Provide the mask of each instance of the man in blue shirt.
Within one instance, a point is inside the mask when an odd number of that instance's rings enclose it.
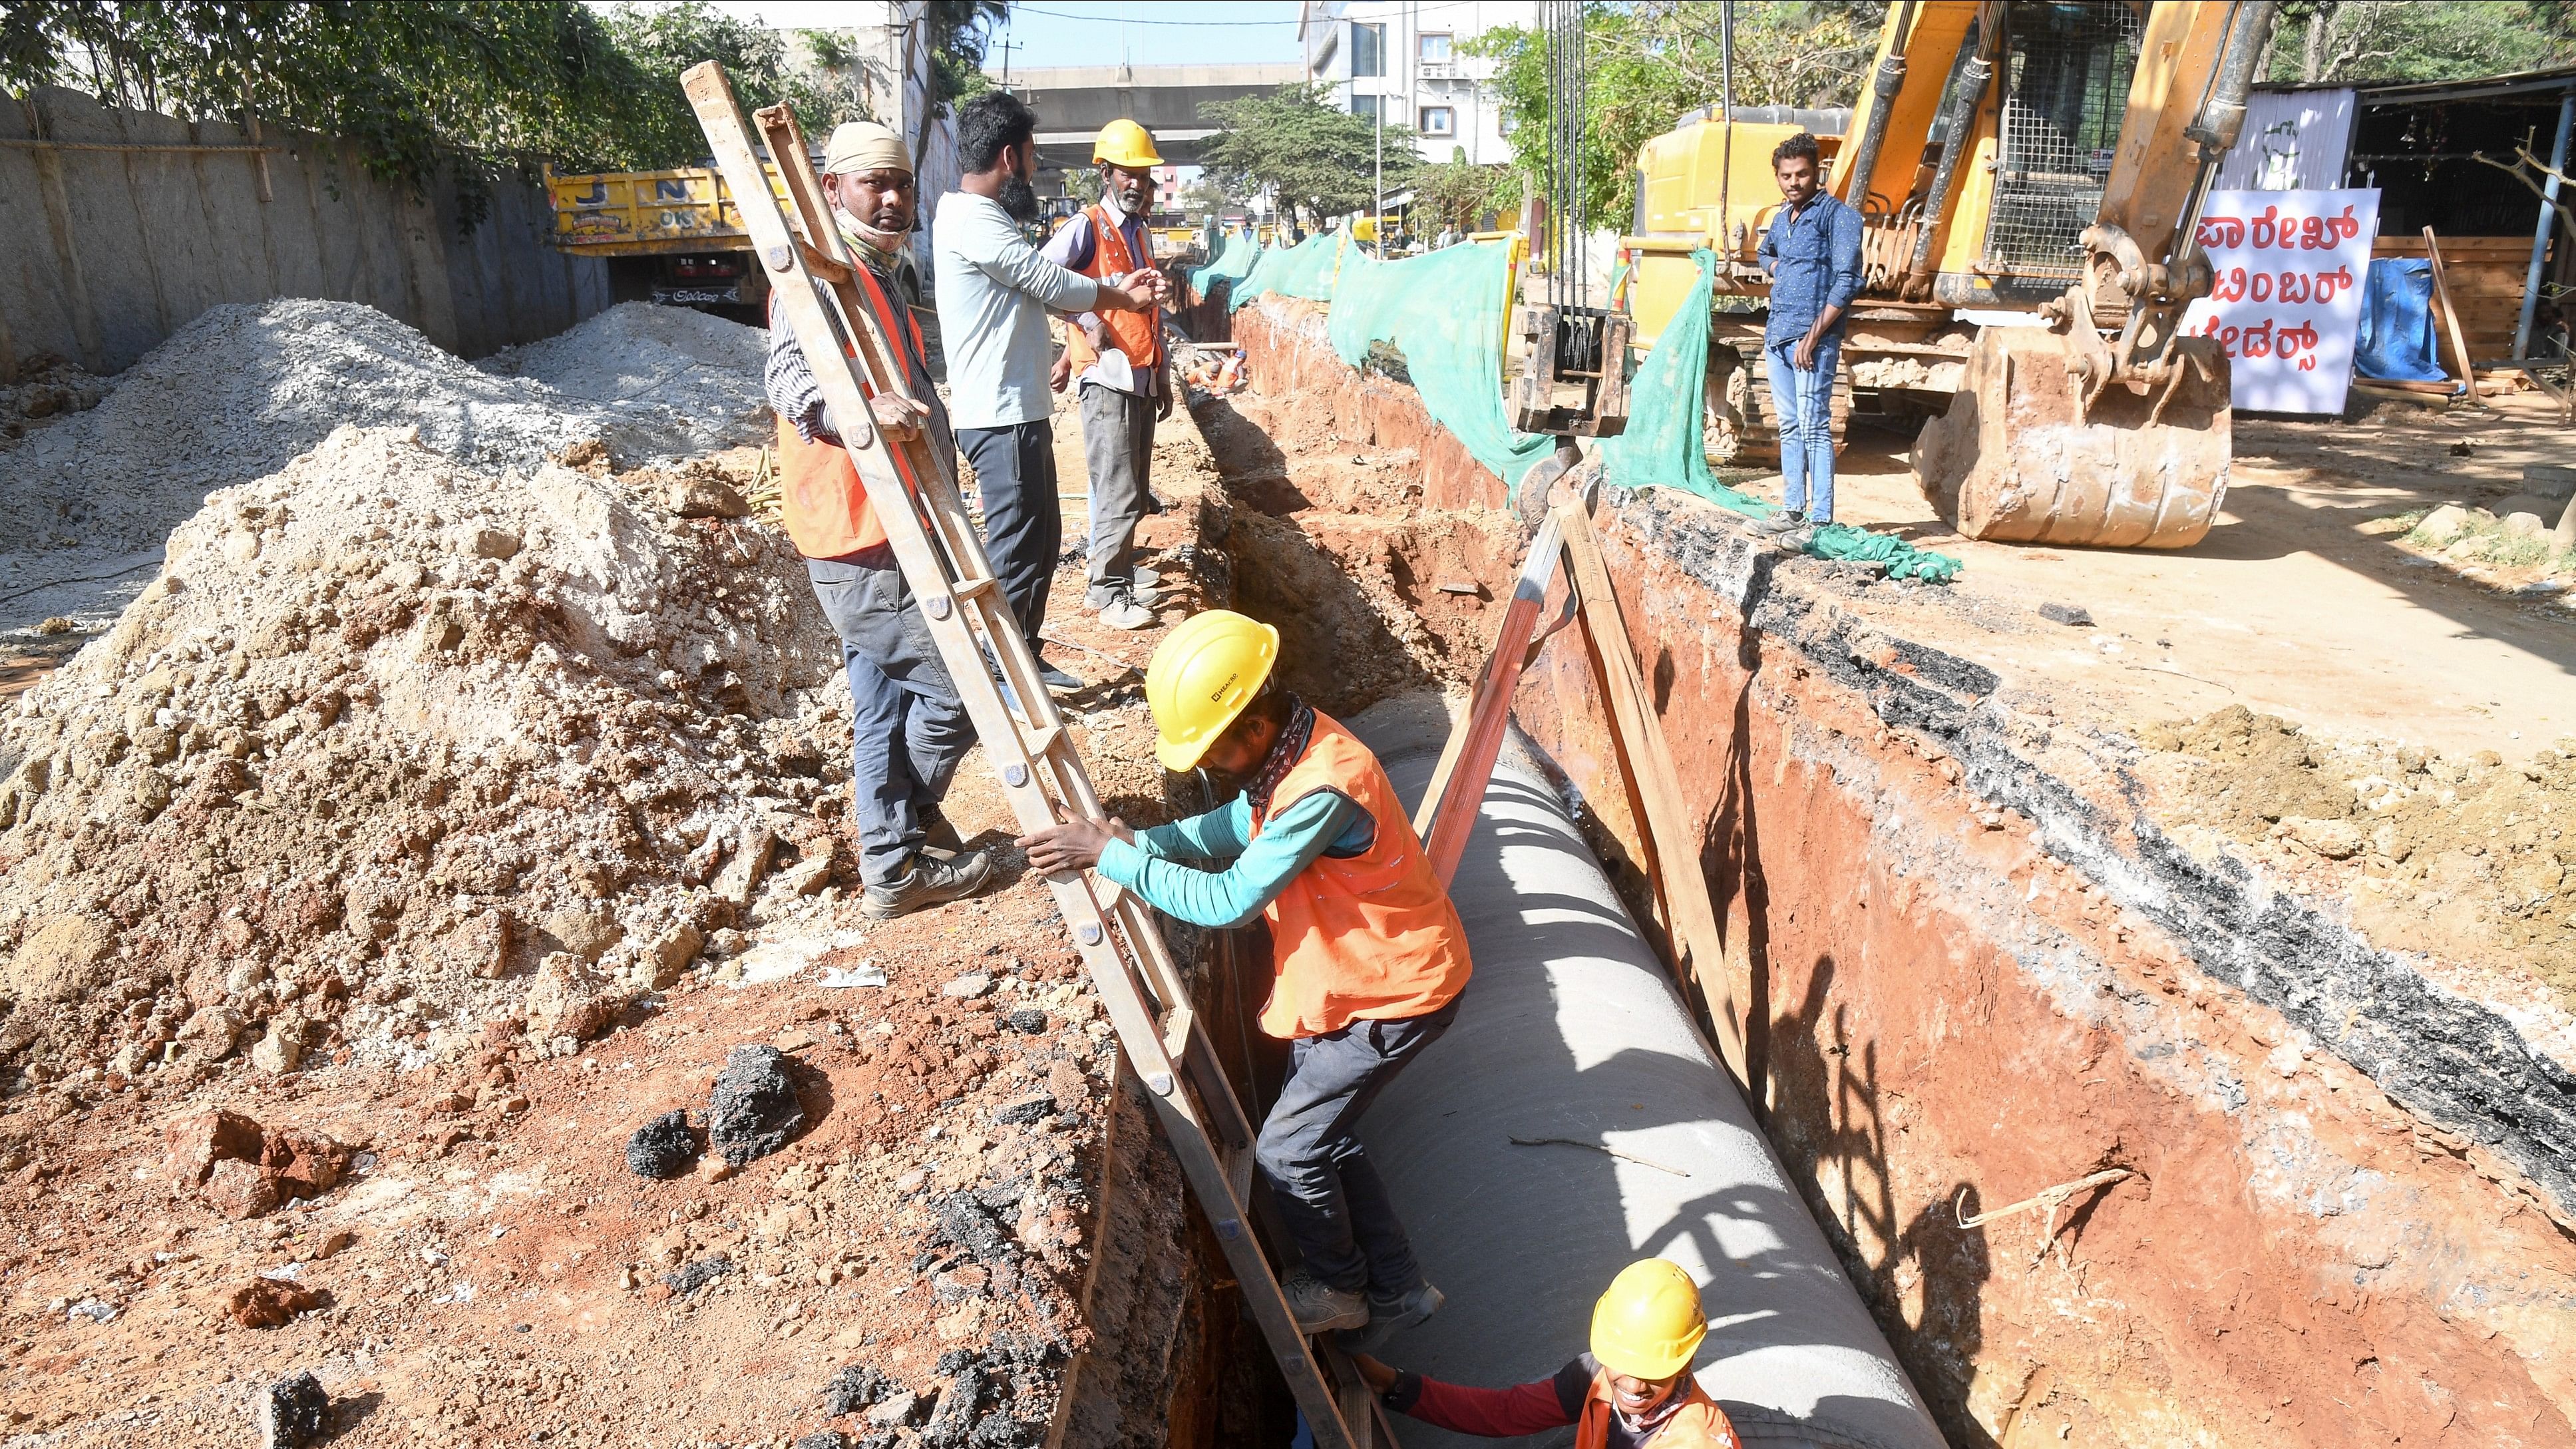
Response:
[[[1779,144],[1772,157],[1784,205],[1766,231],[1757,256],[1773,281],[1765,343],[1784,482],[1784,509],[1757,526],[1780,535],[1833,520],[1833,448],[1831,406],[1846,313],[1859,288],[1862,223],[1857,212],[1823,190],[1819,144],[1803,131]]]

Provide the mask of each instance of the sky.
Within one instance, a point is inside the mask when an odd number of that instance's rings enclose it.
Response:
[[[1199,0],[1040,0],[1032,4],[1013,3],[1009,21],[994,34],[986,68],[997,75],[1005,66],[1047,66],[1174,63],[1280,63],[1300,60],[1295,28],[1300,6],[1295,0],[1230,0],[1222,5]],[[881,7],[830,0],[713,0],[717,10],[776,28],[818,28],[877,22]]]

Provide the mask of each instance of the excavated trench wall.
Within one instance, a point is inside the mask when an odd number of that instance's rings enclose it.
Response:
[[[2127,738],[2014,699],[1983,666],[1866,624],[1841,605],[1828,568],[1763,550],[1722,510],[1662,492],[1609,498],[1595,520],[1701,836],[1700,864],[1727,926],[1729,982],[1688,983],[1703,1015],[1727,984],[1745,1007],[1765,1127],[1945,1430],[1956,1443],[2576,1444],[2576,1081],[2496,1012],[2441,990],[2340,923],[2336,904],[2280,893],[2234,857],[2195,858],[2161,833],[2138,805]],[[1365,649],[1316,630],[1309,601],[1376,610],[1369,647],[1401,646],[1418,667],[1458,683],[1480,660],[1521,547],[1502,490],[1397,382],[1351,371],[1329,353],[1315,308],[1268,298],[1233,316],[1255,395],[1197,410],[1234,500],[1223,528],[1241,602],[1291,631],[1290,648],[1337,654],[1305,687],[1330,687]],[[1591,810],[1605,854],[1634,860],[1635,834],[1581,652],[1552,646],[1524,680],[1516,715]],[[1962,1223],[2111,1167],[2131,1174],[2065,1201]],[[1341,462],[1407,479],[1399,510]],[[1317,594],[1301,549],[1336,566],[1343,581]]]

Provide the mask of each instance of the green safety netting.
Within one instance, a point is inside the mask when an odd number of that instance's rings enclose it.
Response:
[[[1394,261],[1378,261],[1354,249],[1344,257],[1330,302],[1329,337],[1336,354],[1347,364],[1359,367],[1374,342],[1391,342],[1403,356],[1406,370],[1427,411],[1463,443],[1476,460],[1514,488],[1530,467],[1554,449],[1550,437],[1517,433],[1506,420],[1501,386],[1503,334],[1509,312],[1512,247],[1503,242],[1458,245]]]
[[[1653,486],[1681,488],[1738,513],[1759,518],[1777,511],[1775,506],[1720,483],[1707,465],[1701,434],[1714,264],[1714,254],[1704,248],[1692,254],[1700,269],[1696,283],[1631,380],[1629,417],[1623,432],[1598,444],[1609,481],[1632,489]],[[1890,535],[1838,524],[1827,524],[1810,531],[1806,551],[1819,557],[1884,563],[1890,576],[1945,583],[1961,570],[1959,559],[1918,549]]]
[[[1191,270],[1187,276],[1192,293],[1201,298],[1209,296],[1213,285],[1219,281],[1240,283],[1253,268],[1261,249],[1250,237],[1240,233],[1226,233],[1214,258],[1205,265]]]
[[[1343,240],[1341,231],[1319,233],[1292,247],[1265,247],[1245,277],[1233,290],[1230,310],[1236,310],[1264,292],[1313,300],[1330,300]]]

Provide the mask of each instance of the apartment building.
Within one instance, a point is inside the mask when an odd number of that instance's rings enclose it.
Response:
[[[1494,27],[1538,27],[1540,10],[1535,0],[1308,0],[1300,13],[1300,38],[1308,77],[1331,85],[1334,102],[1347,111],[1414,128],[1418,154],[1427,161],[1447,161],[1461,152],[1472,163],[1502,163],[1512,158],[1496,96],[1488,84],[1499,63],[1464,54],[1464,42]]]

